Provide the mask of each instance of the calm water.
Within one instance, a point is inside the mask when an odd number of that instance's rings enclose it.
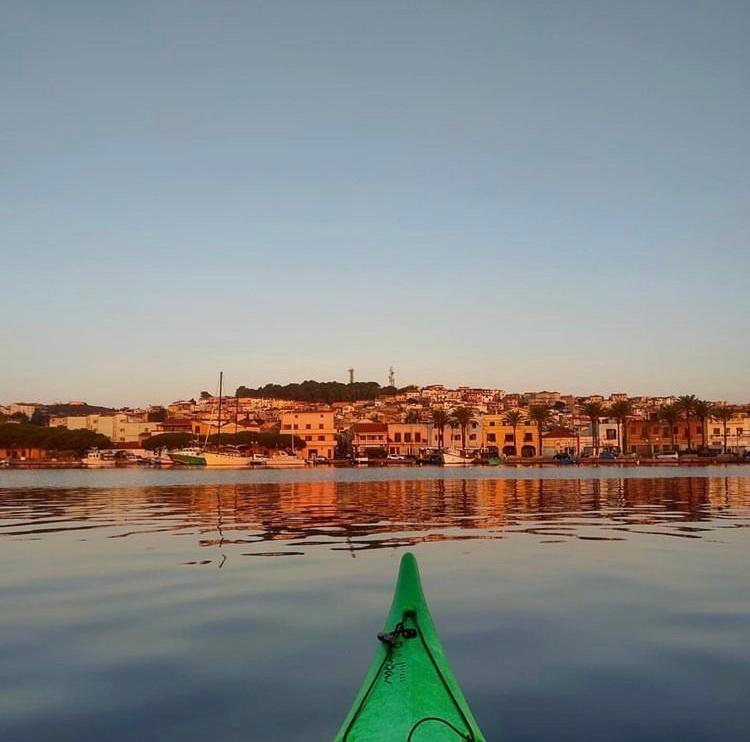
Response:
[[[331,740],[369,666],[388,606],[400,554],[408,547],[417,553],[433,614],[462,687],[489,739],[539,742],[569,740],[747,740],[750,736],[750,481],[740,469],[638,471],[601,470],[523,470],[498,472],[413,472],[273,472],[262,481],[256,473],[76,472],[4,472],[0,477],[0,740]]]

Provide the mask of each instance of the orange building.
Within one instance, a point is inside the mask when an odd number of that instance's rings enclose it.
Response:
[[[306,445],[298,454],[305,459],[320,457],[331,459],[334,457],[336,449],[337,433],[335,425],[335,412],[331,409],[321,409],[323,410],[294,411],[282,412],[280,416],[281,430],[282,434],[288,433],[304,440]]]
[[[417,457],[421,449],[429,445],[429,437],[430,426],[426,423],[389,423],[387,426],[387,434],[388,454]]]
[[[703,424],[698,420],[691,419],[690,424],[690,438],[688,442],[688,432],[686,420],[680,420],[672,427],[669,423],[659,420],[627,420],[627,443],[628,453],[636,453],[648,456],[664,451],[677,450],[684,450],[688,448],[697,449],[703,444]]]

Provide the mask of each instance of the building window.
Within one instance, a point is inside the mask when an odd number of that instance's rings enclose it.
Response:
[[[496,434],[494,433],[489,433],[487,436],[488,443],[489,442],[495,442],[496,440]]]
[[[396,432],[394,435],[394,441],[398,443],[402,442],[401,441],[401,434],[400,432]]]
[[[514,435],[511,433],[506,433],[505,436],[505,442],[508,443],[513,443],[514,441]]]
[[[306,424],[305,427],[305,429],[311,429],[311,424]]]
[[[713,435],[717,436],[720,435],[720,428],[713,428]]]
[[[318,429],[322,429],[324,428],[324,424],[322,423],[320,423],[318,427],[320,428]]]
[[[421,441],[421,433],[419,432],[415,432],[414,436],[414,440],[416,443],[420,443]]]
[[[308,435],[306,435],[305,438],[306,441],[312,441],[312,436]]]
[[[529,432],[525,432],[524,435],[523,440],[526,441],[532,441],[533,439],[533,434]]]
[[[325,436],[323,435],[318,435],[317,440],[319,441],[323,441],[325,440]]]
[[[617,439],[617,429],[613,429],[609,428],[611,429],[606,429],[606,440],[613,440]]]
[[[476,434],[473,433],[469,435],[469,440],[476,440]]]
[[[406,432],[404,435],[404,442],[411,442],[411,439],[412,437],[410,432]]]

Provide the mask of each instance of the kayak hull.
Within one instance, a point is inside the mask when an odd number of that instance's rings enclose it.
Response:
[[[409,552],[403,556],[393,601],[375,657],[361,689],[336,738],[336,742],[454,742],[461,739],[481,742],[485,740],[473,716],[446,658],[425,600],[415,556]]]

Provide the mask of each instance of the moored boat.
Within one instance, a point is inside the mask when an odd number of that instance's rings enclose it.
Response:
[[[305,463],[304,459],[298,457],[285,452],[281,452],[274,455],[267,459],[265,466],[275,468],[296,468],[305,467]]]
[[[447,661],[424,596],[416,560],[413,554],[407,552],[402,558],[396,589],[384,632],[378,635],[379,643],[374,660],[357,697],[334,742],[374,741],[385,742],[415,742],[419,740],[454,742],[459,739],[480,742],[485,740]]]
[[[218,450],[202,450],[202,456],[205,461],[205,466],[209,468],[245,468],[249,467],[252,461],[252,456],[245,455],[231,446]]]
[[[206,462],[201,448],[197,446],[189,446],[169,452],[169,456],[173,463],[182,465],[193,466],[205,466]]]
[[[442,452],[442,464],[445,466],[454,466],[469,465],[474,463],[474,457],[456,449],[447,449]]]
[[[82,464],[87,468],[111,468],[116,466],[116,463],[113,452],[109,451],[102,451],[97,448],[90,448],[87,452],[85,456],[82,460]]]

